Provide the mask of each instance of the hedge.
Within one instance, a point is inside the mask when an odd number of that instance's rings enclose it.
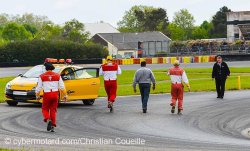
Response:
[[[86,44],[82,44],[69,41],[57,41],[39,40],[36,40],[32,41],[19,41],[11,43],[8,44],[1,47],[0,48],[0,62],[35,62],[43,60],[46,58],[61,58],[82,59],[99,58],[103,58],[107,56],[108,52],[100,45],[95,44],[91,43]]]

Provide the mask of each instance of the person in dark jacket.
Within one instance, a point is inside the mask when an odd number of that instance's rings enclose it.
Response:
[[[212,78],[215,79],[217,94],[217,98],[219,98],[223,99],[224,95],[226,79],[227,79],[229,75],[230,77],[230,71],[228,65],[224,62],[223,61],[221,56],[217,56],[217,62],[214,64],[212,74]]]

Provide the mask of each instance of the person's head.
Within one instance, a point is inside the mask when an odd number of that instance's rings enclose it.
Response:
[[[146,61],[142,61],[141,63],[141,67],[146,67]]]
[[[180,65],[180,62],[177,60],[175,60],[173,64],[176,68],[177,67]]]
[[[44,64],[46,71],[50,71],[49,70],[51,71],[55,69],[55,68],[52,63],[49,63],[48,62],[44,63]]]
[[[216,58],[217,62],[218,63],[222,63],[222,57],[221,56],[217,56],[217,60]]]
[[[112,63],[113,58],[111,57],[113,56],[107,56],[106,60],[107,60],[108,63]]]

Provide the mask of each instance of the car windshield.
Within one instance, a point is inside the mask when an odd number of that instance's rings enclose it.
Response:
[[[36,66],[27,71],[22,77],[31,78],[37,78],[46,71],[44,66],[43,65],[39,65],[37,66]],[[53,72],[59,73],[61,68],[56,67],[54,71],[53,69]]]

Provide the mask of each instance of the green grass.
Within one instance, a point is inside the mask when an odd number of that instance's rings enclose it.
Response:
[[[191,91],[193,92],[210,91],[215,91],[215,81],[212,80],[211,75],[212,69],[210,68],[186,68],[185,70],[189,79],[191,87]],[[230,68],[231,72],[231,76],[228,79],[226,85],[226,89],[229,90],[236,90],[238,89],[237,80],[238,76],[241,76],[241,88],[244,89],[250,89],[250,67],[238,68],[232,67],[234,68]],[[135,71],[123,71],[122,75],[118,76],[118,92],[117,94],[121,96],[139,94],[139,92],[135,93],[133,92],[132,83],[133,78]],[[157,81],[156,90],[150,92],[154,94],[164,93],[168,93],[171,91],[170,86],[170,79],[168,75],[167,77],[167,73],[168,69],[164,69],[160,70],[155,70],[153,71]],[[102,86],[98,96],[106,96],[105,89],[104,91],[103,85],[103,81],[100,85]],[[185,87],[185,88],[187,92],[187,88]]]
[[[0,151],[16,151],[13,149],[6,149],[0,148]]]
[[[211,73],[212,69],[210,68],[186,68],[185,70],[189,79],[191,87],[191,91],[193,92],[210,91],[215,91],[215,83],[211,78]],[[231,76],[228,79],[226,85],[226,89],[229,90],[236,90],[238,89],[237,82],[237,77],[241,75],[241,85],[242,89],[250,89],[250,67],[245,67],[243,68],[230,68],[231,72]],[[135,71],[129,70],[127,71],[123,71],[123,74],[118,76],[118,91],[117,93],[119,96],[134,95],[136,94],[133,92],[132,83]],[[160,70],[155,70],[153,71],[157,81],[156,89],[155,91],[151,91],[151,93],[157,94],[162,93],[169,93],[170,91],[170,79],[168,75],[167,77],[167,69],[164,69]],[[13,79],[13,77],[10,77],[6,78],[0,78],[0,102],[3,102],[5,100],[4,91],[6,83],[12,79]],[[106,96],[105,89],[104,91],[103,80],[101,76],[101,88],[99,92],[99,96],[104,97],[102,96]],[[140,92],[135,93],[138,95],[139,93]],[[187,91],[186,87],[185,88]]]
[[[6,78],[0,78],[0,102],[3,102],[5,99],[5,93],[4,95],[5,91],[5,87],[7,83],[8,82],[14,78],[15,77],[8,77]]]

